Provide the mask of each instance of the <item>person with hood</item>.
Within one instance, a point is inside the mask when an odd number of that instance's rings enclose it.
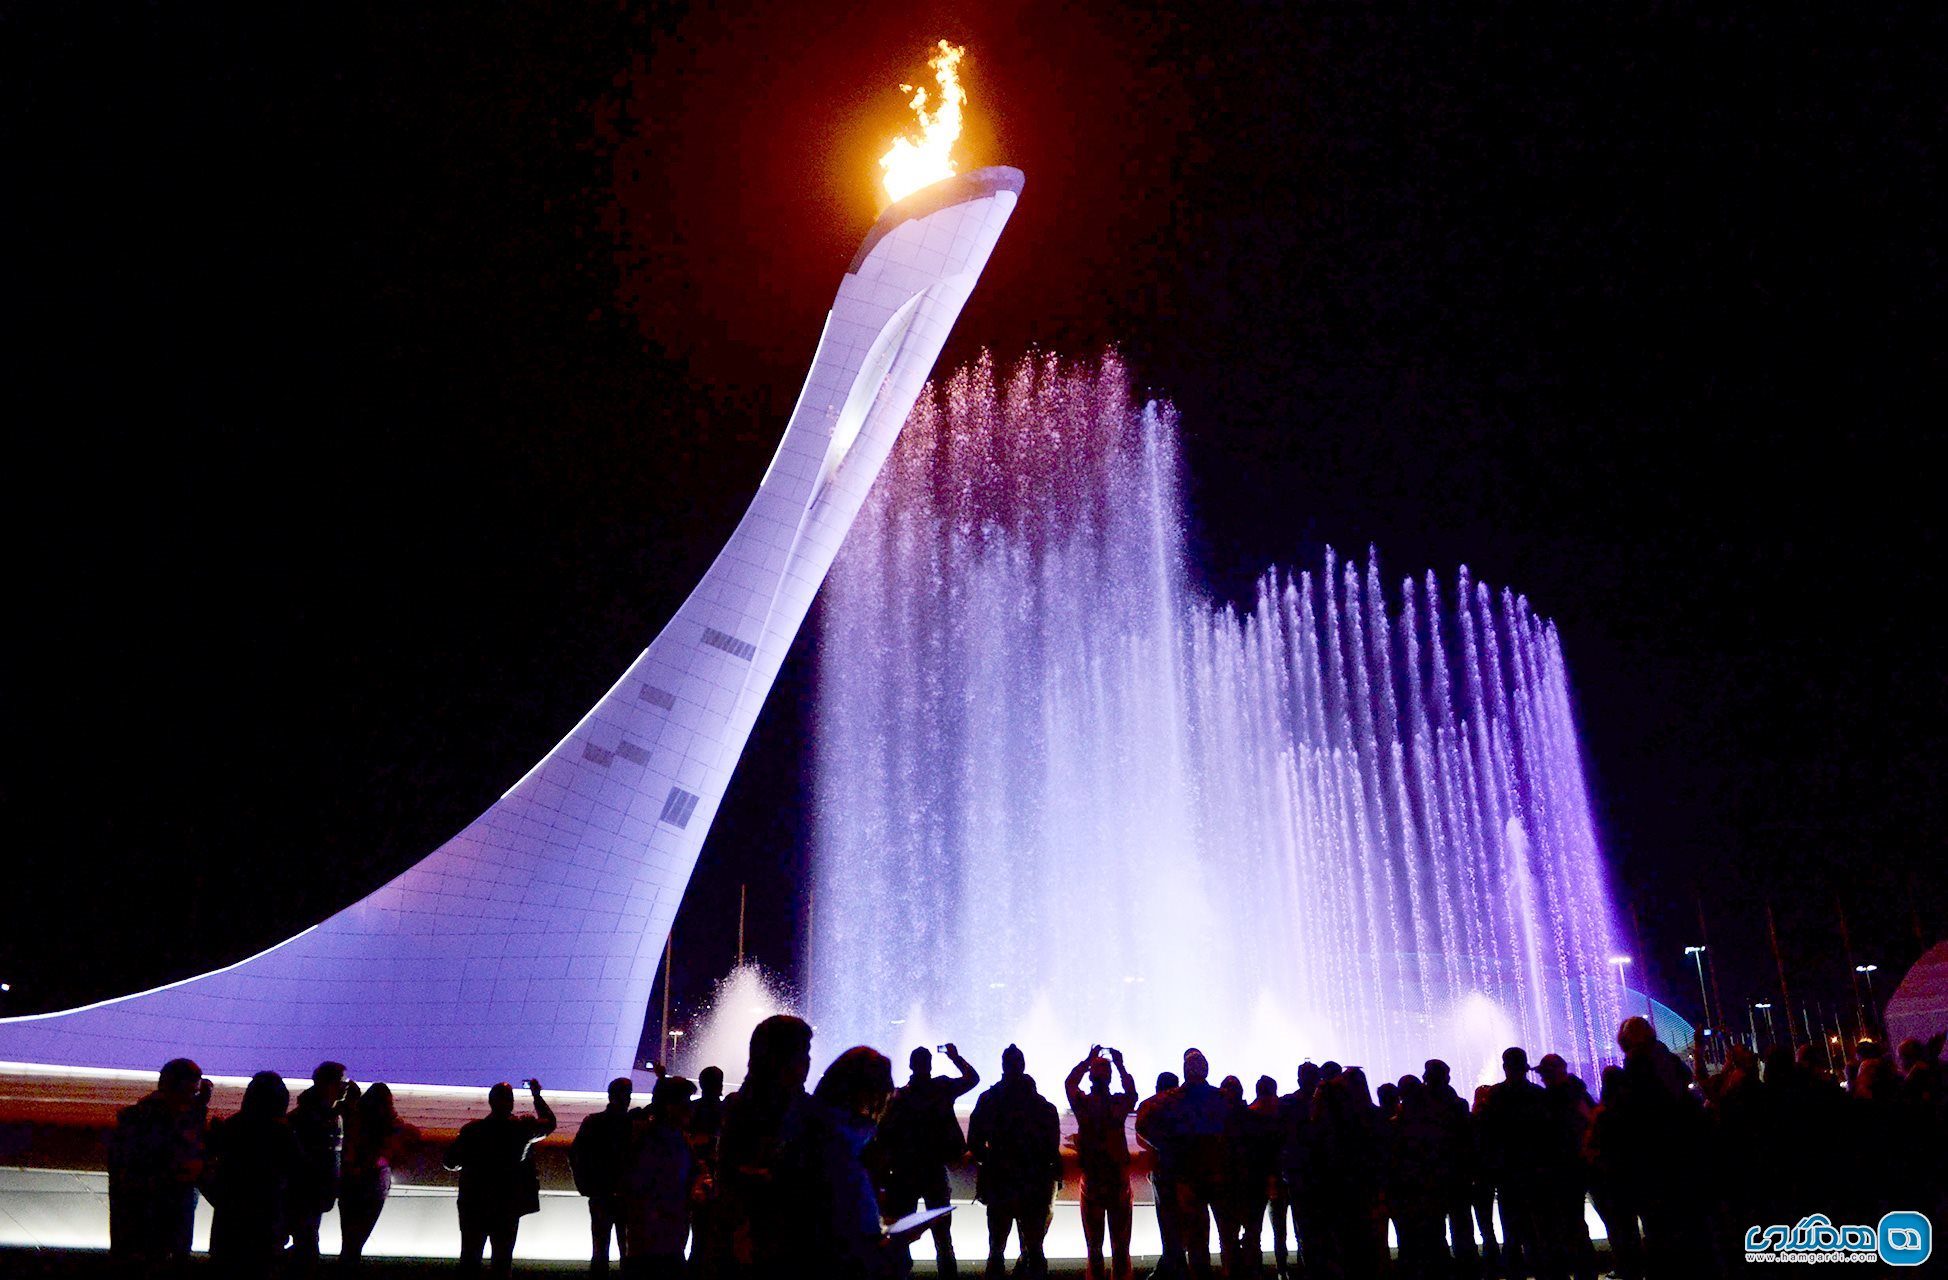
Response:
[[[979,1074],[951,1042],[940,1047],[957,1072],[953,1077],[932,1074],[933,1054],[924,1046],[914,1048],[909,1056],[910,1080],[894,1094],[879,1125],[875,1146],[884,1171],[884,1207],[888,1217],[897,1218],[915,1211],[922,1203],[931,1210],[950,1204],[948,1169],[963,1159],[967,1145],[953,1104],[979,1084]],[[938,1273],[945,1280],[954,1280],[958,1273],[948,1218],[942,1217],[932,1227]]]
[[[531,1158],[531,1147],[554,1131],[557,1119],[543,1097],[539,1080],[528,1080],[535,1115],[515,1117],[513,1086],[503,1081],[489,1089],[489,1116],[465,1124],[443,1158],[446,1168],[459,1172],[457,1204],[461,1235],[460,1274],[477,1274],[486,1245],[492,1241],[494,1274],[505,1277],[511,1273],[512,1257],[521,1217],[538,1209],[538,1181]]]
[[[161,1067],[156,1090],[118,1113],[108,1141],[110,1256],[133,1271],[150,1275],[185,1266],[190,1252],[199,1178],[203,1175],[211,1085],[195,1061],[178,1057]]]
[[[1133,1199],[1130,1187],[1130,1154],[1124,1128],[1137,1103],[1135,1083],[1119,1049],[1105,1050],[1098,1044],[1070,1071],[1063,1088],[1077,1124],[1075,1143],[1082,1179],[1079,1202],[1090,1280],[1104,1280],[1103,1238],[1107,1229],[1114,1280],[1129,1280],[1131,1273],[1130,1245],[1133,1221]],[[1120,1076],[1121,1092],[1110,1091],[1112,1068]],[[1086,1093],[1080,1085],[1086,1073],[1090,1087]]]
[[[968,1137],[970,1152],[977,1166],[976,1198],[987,1206],[989,1247],[986,1280],[999,1280],[1006,1274],[1005,1251],[1011,1229],[1019,1234],[1022,1275],[1028,1280],[1039,1280],[1048,1271],[1043,1249],[1054,1192],[1061,1180],[1059,1115],[1054,1105],[1037,1091],[1033,1078],[1025,1073],[1025,1055],[1012,1043],[1002,1052],[1002,1079],[981,1094],[970,1119]]]
[[[277,1073],[265,1071],[251,1077],[238,1113],[212,1127],[208,1191],[214,1210],[210,1242],[211,1261],[219,1274],[255,1280],[274,1271],[290,1233],[292,1198],[306,1172],[307,1155],[287,1124],[289,1090]]]

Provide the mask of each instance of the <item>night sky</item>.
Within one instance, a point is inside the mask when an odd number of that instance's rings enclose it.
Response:
[[[631,4],[394,6],[361,17],[318,6],[18,6],[0,15],[0,309],[9,396],[4,515],[10,562],[0,823],[12,893],[0,959],[14,1013],[92,1000],[236,961],[363,895],[458,831],[569,729],[671,614],[742,513],[792,405],[838,276],[878,210],[874,168],[933,39],[966,43],[970,125],[959,158],[1024,169],[1024,198],[942,359],[1120,350],[1141,386],[1181,408],[1195,565],[1214,597],[1242,602],[1262,570],[1378,546],[1388,578],[1460,566],[1522,592],[1561,628],[1618,902],[1637,910],[1654,993],[1693,1013],[1700,899],[1731,1015],[1777,991],[1762,904],[1774,902],[1794,997],[1849,1002],[1835,903],[1886,991],[1923,944],[1948,935],[1943,850],[1940,480],[1944,26],[1935,6],[1757,6],[1745,17],[1672,5],[1255,6],[1226,13],[995,3],[817,8],[766,2],[723,13]],[[790,970],[804,866],[816,609],[735,778],[676,925],[677,1007],[694,1006],[731,961],[738,883],[751,884],[751,953]]]

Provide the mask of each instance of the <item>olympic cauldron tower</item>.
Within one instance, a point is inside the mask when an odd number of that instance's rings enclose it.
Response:
[[[152,1070],[170,1057],[192,1055],[211,1073],[241,1075],[268,1068],[298,1077],[322,1059],[345,1060],[360,1078],[461,1086],[532,1073],[553,1086],[594,1091],[631,1067],[659,956],[724,790],[793,638],[1016,203],[1023,174],[996,166],[944,179],[895,202],[866,236],[840,284],[799,400],[753,501],[719,556],[672,620],[562,742],[473,823],[403,875],[309,930],[233,966],[151,991],[62,1012],[0,1020],[0,1061]]]

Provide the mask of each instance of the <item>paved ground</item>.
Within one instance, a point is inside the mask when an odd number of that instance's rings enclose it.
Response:
[[[10,1280],[119,1280],[104,1252],[89,1250],[33,1250],[0,1248],[0,1276]],[[357,1273],[341,1273],[329,1262],[320,1272],[320,1280],[336,1280],[340,1274],[355,1274],[365,1280],[408,1280],[456,1274],[457,1264],[437,1262],[390,1262],[371,1259]],[[587,1275],[586,1263],[521,1262],[515,1267],[515,1275],[552,1276]],[[1050,1263],[1049,1276],[1062,1278],[1081,1277],[1086,1273],[1082,1262],[1056,1262]],[[188,1274],[200,1280],[217,1275],[205,1257],[196,1258]],[[963,1280],[979,1280],[979,1263],[961,1268]],[[1155,1259],[1137,1260],[1136,1275],[1147,1275]],[[915,1267],[916,1277],[933,1277],[932,1266],[922,1264]]]

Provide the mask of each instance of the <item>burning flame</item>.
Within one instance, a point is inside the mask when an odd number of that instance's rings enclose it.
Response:
[[[939,90],[938,107],[929,110],[930,95],[926,88],[902,84],[901,91],[912,95],[909,105],[919,118],[920,136],[917,141],[909,136],[898,137],[880,159],[886,190],[894,201],[957,172],[949,152],[962,131],[962,110],[967,95],[958,78],[957,67],[966,50],[943,39],[927,65],[934,71]]]

